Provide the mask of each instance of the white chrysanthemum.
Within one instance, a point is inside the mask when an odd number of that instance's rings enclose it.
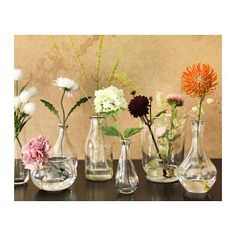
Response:
[[[21,69],[15,68],[13,74],[14,72],[13,76],[15,81],[16,81],[21,79],[23,74]]]
[[[72,96],[72,95],[71,91],[73,90],[77,90],[79,88],[78,84],[74,81],[68,78],[64,77],[60,77],[58,78],[54,81],[54,85],[60,88],[61,89],[66,89],[66,95],[68,96]]]
[[[31,96],[30,92],[28,91],[22,91],[19,96],[21,104],[22,103],[26,103],[30,100]]]
[[[28,103],[26,103],[23,108],[24,113],[29,114],[27,115],[32,115],[36,109],[36,107],[34,103],[30,102]]]
[[[29,88],[28,91],[29,92],[31,97],[35,96],[38,92],[37,88],[34,86],[33,86]]]
[[[94,104],[96,113],[107,113],[116,111],[122,109],[126,109],[127,107],[127,103],[124,97],[124,93],[122,89],[117,89],[116,87],[112,86],[109,87],[104,89],[98,90],[95,91],[95,95]]]
[[[16,109],[20,107],[21,102],[19,96],[15,96],[14,99],[14,108]]]

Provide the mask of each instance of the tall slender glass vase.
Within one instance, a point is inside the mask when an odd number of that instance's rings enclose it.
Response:
[[[88,180],[97,181],[103,181],[111,179],[113,175],[112,154],[112,148],[110,143],[107,138],[103,135],[101,127],[105,126],[105,117],[101,116],[90,116],[90,128],[88,136],[86,141],[85,148],[85,175]]]
[[[121,140],[121,154],[118,163],[116,175],[116,182],[115,184],[116,188],[120,193],[125,194],[129,194],[134,192],[137,188],[139,181],[135,168],[135,167],[131,159],[130,148],[131,144],[131,140],[127,139],[125,140]]]
[[[14,184],[17,185],[21,185],[27,183],[29,179],[29,170],[25,169],[22,160],[22,155],[21,153],[22,145],[26,144],[25,143],[24,131],[21,131],[24,133],[20,134],[16,139],[15,137],[15,151],[14,168]]]
[[[192,144],[189,152],[186,158],[179,167],[178,174],[178,178],[180,182],[186,191],[193,193],[205,193],[209,191],[215,183],[216,179],[217,172],[216,168],[210,159],[206,156],[205,149],[203,143],[204,122],[202,121],[199,122],[195,120],[192,123]]]

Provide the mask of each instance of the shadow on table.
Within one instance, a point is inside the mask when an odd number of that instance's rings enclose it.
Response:
[[[33,199],[35,201],[75,201],[76,199],[76,197],[74,193],[75,192],[70,189],[66,189],[66,190],[55,192],[51,192],[40,190],[36,193]]]
[[[213,200],[212,196],[208,193],[193,193],[185,192],[183,196],[183,200],[186,201],[213,201]]]

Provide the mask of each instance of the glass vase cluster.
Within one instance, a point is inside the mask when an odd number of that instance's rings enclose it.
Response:
[[[152,118],[152,126],[150,127],[142,123],[143,129],[141,134],[142,154],[142,161],[143,167],[146,173],[146,178],[153,182],[163,183],[167,183],[174,182],[178,180],[177,173],[177,169],[180,164],[184,159],[185,137],[186,122],[187,120],[186,116],[182,115],[178,115],[175,121],[175,127],[170,127],[172,122],[170,122],[172,118],[170,114],[164,114],[159,117]],[[166,131],[165,135],[161,136],[159,135],[161,129],[167,130]]]
[[[187,192],[196,193],[206,193],[211,189],[214,184],[216,180],[217,172],[216,168],[210,159],[206,156],[203,139],[204,127],[204,123],[201,119],[199,122],[196,120],[192,120],[192,142],[190,150],[187,156],[184,160],[179,167],[178,172],[178,178],[181,184]]]
[[[59,124],[59,134],[56,142],[53,148],[53,156],[48,162],[44,164],[39,168],[32,171],[30,176],[32,181],[39,189],[49,191],[60,191],[69,188],[74,182],[77,176],[77,158],[72,145],[69,138],[67,130],[69,125],[63,124]]]
[[[88,180],[97,181],[105,181],[111,179],[113,175],[113,166],[112,147],[107,137],[105,137],[102,131],[102,127],[106,125],[106,120],[104,116],[96,116],[90,116],[90,129],[86,140],[85,147],[85,175]]]

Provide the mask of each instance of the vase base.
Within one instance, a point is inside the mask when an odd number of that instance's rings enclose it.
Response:
[[[131,190],[129,189],[122,189],[124,190],[117,189],[117,191],[121,194],[127,194],[125,195],[131,194],[137,189],[137,185],[135,188]]]
[[[146,179],[152,182],[159,183],[170,183],[177,182],[178,180],[178,178],[176,176],[168,178],[164,177],[150,176],[146,176]]]
[[[92,181],[107,181],[113,178],[112,177],[111,175],[101,175],[103,176],[99,175],[86,175],[86,179]]]
[[[211,189],[214,184],[216,180],[216,178],[214,178],[210,180],[187,180],[180,177],[179,180],[181,184],[187,192],[192,193],[197,193],[201,194],[206,193]]]
[[[29,179],[30,178],[26,178],[22,179],[24,178],[20,178],[18,179],[14,179],[14,185],[23,185],[27,183]]]

